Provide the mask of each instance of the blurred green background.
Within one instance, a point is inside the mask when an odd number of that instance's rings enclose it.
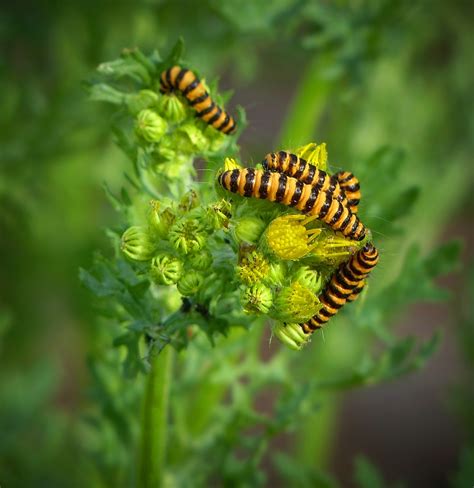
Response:
[[[417,242],[426,250],[455,236],[465,241],[460,272],[442,283],[452,290],[452,300],[439,305],[417,304],[400,311],[395,331],[429,337],[437,325],[445,331],[441,348],[423,371],[384,385],[343,393],[341,412],[328,444],[330,472],[345,486],[351,486],[354,455],[367,454],[389,481],[405,480],[408,486],[447,486],[452,480],[469,480],[469,461],[473,452],[462,448],[472,443],[474,432],[472,293],[472,157],[474,153],[473,18],[471,2],[411,2],[367,1],[313,2],[309,0],[247,1],[165,1],[109,2],[78,2],[29,1],[1,6],[0,33],[3,48],[0,63],[1,128],[0,171],[0,486],[74,486],[88,473],[75,433],[78,422],[95,406],[86,357],[95,347],[98,323],[89,294],[79,285],[78,268],[90,266],[95,249],[108,250],[104,229],[118,221],[100,186],[105,179],[113,187],[121,182],[126,162],[112,141],[109,130],[112,108],[88,101],[82,85],[100,62],[115,58],[125,46],[167,52],[180,35],[185,39],[187,58],[210,78],[220,76],[220,86],[235,92],[230,106],[243,105],[250,123],[240,141],[244,161],[255,163],[269,151],[310,141],[327,142],[331,161],[348,168],[386,144],[401,149],[407,162],[402,180],[408,188],[415,181],[422,191],[413,211],[403,222],[409,233],[384,244],[385,258],[399,263],[410,243]],[[386,215],[370,215],[375,236],[383,234]],[[276,487],[281,482],[268,465],[266,474]],[[284,438],[277,447],[285,451]]]

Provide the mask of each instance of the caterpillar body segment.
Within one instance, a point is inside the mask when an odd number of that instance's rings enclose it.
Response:
[[[351,209],[352,213],[357,213],[358,209],[358,205],[360,201],[361,195],[360,188],[360,184],[358,180],[352,173],[346,171],[342,171],[332,175],[337,178],[338,182],[348,201],[349,208]]]
[[[174,66],[162,72],[160,78],[160,92],[167,93],[176,90],[181,92],[188,102],[197,112],[197,116],[207,123],[225,134],[230,134],[234,132],[236,128],[236,123],[233,117],[214,102],[198,77],[191,71],[185,68],[178,66]]]
[[[361,196],[360,189],[360,185],[357,179],[352,173],[344,171],[331,175],[312,164],[294,154],[284,151],[280,151],[275,153],[268,153],[262,163],[263,168],[267,170],[279,172],[295,178],[306,184],[309,184],[322,190],[331,192],[337,200],[342,201],[345,205],[349,207],[352,213],[357,213],[357,207]]]
[[[365,280],[362,280],[352,292],[350,296],[347,299],[348,302],[352,302],[356,300],[359,296],[361,292],[365,286],[366,282]]]
[[[293,207],[305,214],[312,215],[329,225],[333,230],[338,231],[351,239],[360,241],[365,238],[366,229],[356,215],[352,214],[344,203],[336,199],[332,192],[322,190],[317,187],[306,184],[295,178],[288,176],[284,173],[280,173],[250,168],[242,168],[223,172],[219,177],[219,183],[227,190],[245,197],[251,197],[263,199]]]
[[[364,247],[355,253],[347,262],[342,264],[332,277],[319,297],[322,307],[315,316],[305,323],[300,324],[305,333],[311,333],[325,325],[339,310],[346,302],[355,300],[365,285],[367,277],[376,265],[379,258],[378,250],[371,243],[367,243]]]
[[[280,152],[267,154],[262,163],[265,170],[279,172],[295,178],[303,183],[314,186],[319,190],[330,192],[338,201],[345,201],[345,196],[335,175],[332,176],[294,154],[284,151],[278,151]]]

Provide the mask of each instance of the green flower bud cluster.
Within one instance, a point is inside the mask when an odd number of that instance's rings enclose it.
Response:
[[[168,205],[152,199],[147,216],[147,226],[132,226],[125,231],[122,237],[121,251],[131,261],[148,262],[148,273],[152,282],[161,286],[169,286],[176,285],[178,291],[182,296],[189,297],[194,296],[200,292],[207,280],[211,279],[211,271],[214,263],[213,250],[216,246],[216,239],[220,237],[216,233],[216,229],[224,227],[220,216],[211,218],[213,208],[215,214],[226,210],[221,202],[217,202],[206,205],[200,205],[198,194],[195,190],[191,190],[182,196],[179,202],[172,202]]]
[[[163,188],[162,182],[180,178],[184,184],[190,183],[194,175],[193,160],[197,157],[214,156],[226,147],[232,147],[233,139],[195,115],[196,111],[180,90],[171,89],[164,93],[160,91],[160,76],[170,63],[161,61],[156,53],[149,58],[137,50],[133,50],[132,54],[124,52],[121,59],[102,64],[99,68],[99,72],[105,79],[102,83],[92,82],[91,95],[94,99],[102,100],[122,106],[126,111],[126,116],[120,119],[119,138],[120,145],[134,161],[142,179],[155,196],[161,195]],[[202,84],[213,98],[214,94],[202,79]],[[127,91],[131,86],[137,86],[133,91]],[[134,83],[127,83],[127,76]]]
[[[309,319],[319,310],[321,306],[317,297],[322,287],[323,281],[321,275],[307,266],[299,267],[282,262],[272,262],[254,246],[247,247],[243,246],[241,250],[241,257],[240,262],[236,269],[237,276],[242,284],[241,299],[243,310],[248,313],[263,314],[282,322],[303,322]]]
[[[160,165],[160,172],[168,173],[167,168],[161,167],[168,163],[188,170],[193,167],[190,163],[193,157],[212,153],[220,150],[229,140],[227,136],[216,130],[197,118],[194,111],[179,93],[174,92],[163,94],[148,88],[127,96],[127,106],[130,113],[134,118],[134,126],[138,145],[152,156],[152,162],[156,165]]]
[[[143,192],[132,199],[127,214],[131,226],[122,234],[121,251],[125,257],[136,264],[138,273],[146,272],[154,285],[152,290],[159,301],[163,296],[190,297],[187,302],[204,306],[212,314],[222,304],[223,314],[232,315],[232,320],[240,313],[269,317],[275,321],[273,334],[290,348],[298,349],[309,339],[298,324],[307,321],[320,310],[319,296],[323,287],[339,263],[347,259],[361,243],[354,243],[328,229],[315,219],[272,202],[255,198],[244,198],[208,183],[216,178],[215,172],[220,164],[225,170],[240,169],[239,162],[234,158],[236,149],[233,139],[196,116],[196,111],[179,91],[170,89],[168,93],[158,93],[159,76],[170,64],[151,58],[132,67],[132,79],[141,86],[133,93],[117,92],[115,104],[121,104],[127,111],[126,127],[129,133],[124,133],[119,142],[134,163],[138,193]],[[326,169],[327,155],[326,145],[311,143],[293,152],[321,169]],[[207,165],[195,190],[189,190],[196,175],[193,163],[196,158],[205,158]],[[145,193],[153,197],[148,210],[143,210]]]

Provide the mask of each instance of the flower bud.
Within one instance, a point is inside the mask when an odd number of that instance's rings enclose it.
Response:
[[[187,212],[198,206],[199,204],[198,196],[195,190],[190,190],[181,198],[179,206],[179,209],[184,212]]]
[[[295,322],[299,323],[307,320],[317,313],[321,306],[317,296],[308,288],[303,286],[300,282],[296,281],[289,286],[283,287],[278,293],[274,301],[274,305],[271,316],[283,322]]]
[[[275,263],[271,263],[269,269],[267,276],[265,281],[271,284],[276,286],[281,287],[286,280],[287,276],[287,271],[285,266],[280,262]]]
[[[145,227],[137,226],[132,226],[125,231],[121,239],[121,251],[129,258],[136,261],[146,261],[151,259],[155,251],[156,247]]]
[[[206,209],[204,217],[206,222],[213,230],[217,230],[223,228],[228,228],[231,216],[231,204],[226,200],[222,200],[208,206]]]
[[[197,293],[201,287],[204,281],[204,276],[200,273],[196,271],[189,271],[184,274],[179,280],[177,284],[178,291],[184,296],[191,296]]]
[[[133,94],[129,95],[127,99],[127,105],[130,112],[134,115],[139,114],[142,110],[147,109],[153,107],[157,103],[159,98],[157,94],[151,90],[146,89]]]
[[[138,135],[148,142],[158,142],[167,131],[167,122],[151,109],[144,109],[138,113],[136,121],[135,130]]]
[[[207,150],[209,146],[209,141],[204,135],[202,131],[192,123],[187,123],[178,127],[176,133],[180,140],[179,139],[180,146],[179,144],[180,151],[192,153],[199,153]]]
[[[157,108],[160,114],[167,120],[172,123],[178,123],[184,120],[187,114],[186,107],[176,94],[164,94],[158,101]]]
[[[259,239],[264,230],[266,225],[264,221],[257,217],[247,216],[249,217],[243,217],[237,220],[235,227],[233,229],[233,234],[236,240],[251,243],[256,243]]]
[[[316,295],[320,293],[322,286],[322,278],[321,274],[307,266],[302,266],[304,267],[299,268],[295,276],[295,281],[298,281],[301,285],[309,290]]]
[[[150,210],[148,216],[148,220],[151,230],[155,233],[158,238],[166,238],[168,234],[170,228],[176,220],[176,216],[171,208],[169,206],[160,212],[160,205],[159,201],[155,200],[150,200]]]
[[[205,243],[207,235],[197,220],[191,219],[181,219],[172,226],[169,232],[169,241],[176,250],[185,254],[192,253],[200,250]]]
[[[161,255],[153,258],[151,262],[150,271],[151,277],[157,284],[166,285],[171,285],[177,283],[183,273],[183,266],[181,261],[177,258],[171,255]]]
[[[271,289],[260,283],[258,283],[244,289],[241,295],[241,301],[243,308],[246,313],[263,314],[267,314],[271,308],[273,299]]]
[[[204,271],[209,270],[213,262],[213,257],[207,250],[203,249],[199,251],[199,252],[188,257],[188,262],[192,268],[197,270]]]
[[[281,342],[291,349],[294,350],[299,350],[310,341],[311,335],[305,333],[300,325],[295,323],[287,324],[280,323],[276,323],[272,329],[273,335],[278,338]]]
[[[239,265],[236,269],[237,274],[242,283],[249,285],[256,284],[265,280],[270,270],[270,266],[264,255],[255,250],[251,250],[242,254]]]

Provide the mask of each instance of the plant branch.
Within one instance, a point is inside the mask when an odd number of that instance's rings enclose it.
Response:
[[[139,486],[143,488],[161,487],[166,453],[169,394],[171,377],[173,350],[171,346],[165,346],[161,353],[151,359],[151,370],[148,376],[147,381],[143,408],[142,427],[142,437],[140,461]]]

